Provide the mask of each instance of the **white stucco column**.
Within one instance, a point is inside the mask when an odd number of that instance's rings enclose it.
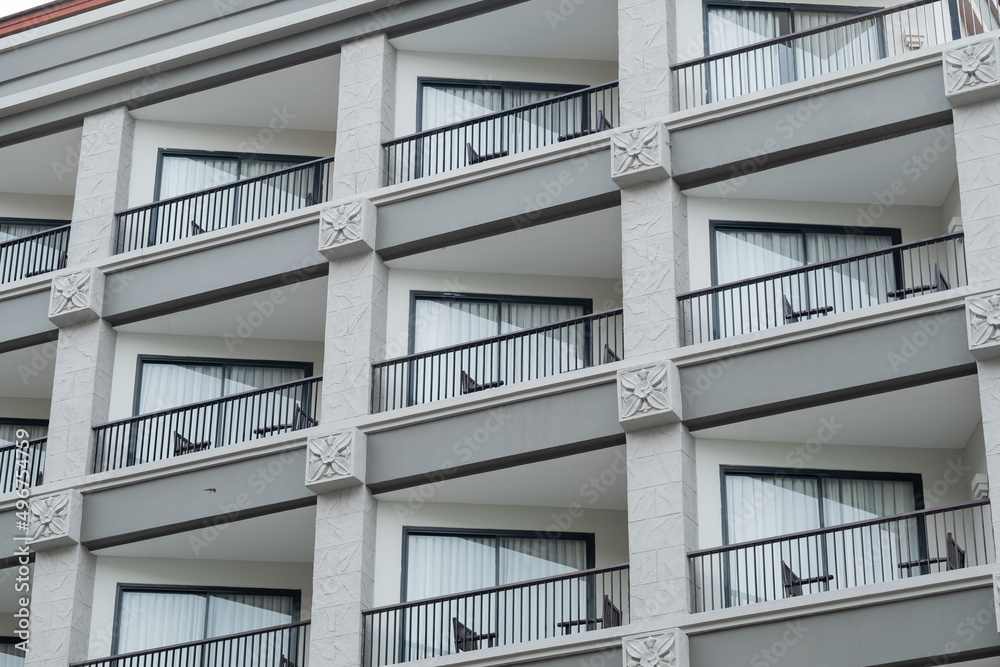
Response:
[[[68,663],[87,659],[96,566],[96,558],[84,547],[79,544],[82,515],[82,495],[74,490],[50,496],[34,498],[29,501],[29,548],[36,553],[33,575],[30,582],[29,649],[25,656],[25,667],[65,667]]]
[[[393,138],[395,123],[395,99],[396,51],[383,33],[365,37],[344,46],[341,52],[341,63],[336,155],[334,166],[333,198],[338,199],[380,188],[385,184],[386,166],[382,142]]]
[[[1000,500],[1000,292],[996,288],[1000,275],[1000,69],[1000,39],[992,36],[965,46],[945,51],[943,57],[945,93],[953,109],[958,177],[965,237],[964,244],[970,288],[981,290],[981,295],[968,298],[966,304],[970,348],[977,361],[987,465],[991,498]],[[994,506],[992,513],[995,534],[1000,535],[1000,512]]]
[[[676,59],[676,23],[675,0],[618,0],[619,38],[619,80],[621,123],[626,126],[651,120],[663,119],[671,112],[673,105],[674,86],[670,66]]]
[[[134,120],[126,107],[119,107],[87,117],[84,122],[68,254],[68,266],[72,267],[105,259],[114,253],[115,212],[127,208],[134,132]]]

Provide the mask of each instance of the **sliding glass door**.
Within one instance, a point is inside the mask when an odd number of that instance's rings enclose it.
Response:
[[[726,564],[729,582],[728,605],[738,605],[838,588],[838,582],[861,581],[877,582],[901,578],[900,564],[919,558],[922,530],[916,519],[819,536],[795,536],[799,533],[912,511],[918,508],[920,476],[839,472],[723,468],[724,522],[724,538],[726,545],[784,536],[788,538],[757,549],[733,553]],[[792,578],[811,581],[793,590]]]

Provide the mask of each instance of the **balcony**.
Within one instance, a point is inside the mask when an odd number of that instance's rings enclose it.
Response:
[[[18,489],[29,488],[42,484],[43,480],[47,437],[40,437],[8,445],[0,448],[0,493],[10,493]]]
[[[678,295],[680,311],[682,345],[692,345],[761,331],[780,326],[960,287],[968,284],[962,232],[947,235],[787,270]]]
[[[117,213],[116,252],[120,253],[170,242],[292,211],[327,201],[332,194],[333,157],[326,157],[228,184],[174,197]]]
[[[619,125],[618,100],[618,82],[611,82],[529,104],[401,137],[383,144],[387,160],[387,186],[446,172],[612,129]]]
[[[428,351],[373,364],[372,413],[378,413],[443,400],[457,396],[524,382],[620,360],[624,357],[622,330],[623,312],[621,308]]]
[[[69,667],[159,667],[163,665],[211,667],[305,667],[308,663],[308,653],[310,621],[301,621],[295,623],[159,648],[117,655],[83,662],[71,663]]]
[[[678,110],[686,110],[710,103],[751,94],[788,83],[860,66],[920,49],[937,46],[996,29],[992,12],[983,5],[977,15],[972,3],[959,3],[954,0],[917,0],[885,9],[881,9],[819,27],[801,31],[671,66],[678,92]]]
[[[112,422],[95,427],[96,441],[94,472],[102,472],[245,442],[280,433],[287,433],[317,425],[321,391],[321,375],[261,389],[250,391]]]
[[[485,648],[511,645],[545,638],[578,634],[594,630],[625,625],[629,623],[629,565],[625,564],[579,571],[573,573],[376,608],[362,612],[362,667],[374,667],[443,656]]]
[[[703,612],[835,590],[853,588],[986,564],[994,562],[993,533],[989,499],[929,509],[697,551],[688,554],[694,586],[694,612]]]
[[[47,273],[65,268],[69,241],[70,225],[66,224],[61,226],[0,243],[0,284]]]

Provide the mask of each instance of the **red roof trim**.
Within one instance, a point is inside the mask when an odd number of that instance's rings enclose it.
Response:
[[[105,6],[113,4],[122,0],[56,0],[56,1],[0,19],[0,37],[4,37],[31,29],[39,26]]]

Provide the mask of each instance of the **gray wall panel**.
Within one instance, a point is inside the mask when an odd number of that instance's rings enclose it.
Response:
[[[50,296],[50,291],[46,291],[0,300],[0,349],[0,353],[33,345],[57,338],[58,330],[47,318]]]
[[[460,476],[539,460],[574,451],[582,451],[624,442],[624,434],[618,422],[616,384],[606,384],[523,401],[491,410],[484,410],[368,435],[367,484],[376,492],[402,488],[427,481],[429,475],[436,479]]]
[[[676,179],[684,187],[691,187],[785,164],[820,154],[882,139],[897,133],[950,123],[951,109],[944,95],[941,65],[937,65],[826,93],[819,86],[812,97],[746,113],[701,125],[671,132],[673,166]]]
[[[695,635],[690,638],[691,667],[714,667],[734,665],[761,667],[779,664],[783,667],[867,667],[877,665],[932,665],[956,662],[969,657],[1000,654],[1000,643],[993,611],[993,596],[990,588],[979,588],[866,607],[802,617],[791,621],[771,622]],[[948,660],[931,658],[948,653]]]
[[[377,247],[383,258],[390,259],[452,244],[550,222],[582,213],[619,205],[620,191],[610,178],[610,149],[603,148],[588,154],[495,177],[485,181],[475,182],[400,202],[378,207]]]
[[[127,486],[94,492],[85,496],[82,535],[82,543],[93,549],[189,530],[219,522],[252,517],[314,503],[316,496],[305,487],[305,453],[303,449],[183,473]]]
[[[832,336],[741,354],[683,368],[680,373],[683,395],[684,421],[692,428],[701,428],[870,394],[975,372],[975,362],[968,349],[964,310],[951,310],[940,313],[837,334]]]
[[[316,224],[309,224],[258,237],[235,239],[229,244],[152,263],[108,275],[109,285],[117,286],[104,307],[104,318],[116,325],[228,299],[326,275],[329,267],[328,261],[318,251],[318,233]]]

